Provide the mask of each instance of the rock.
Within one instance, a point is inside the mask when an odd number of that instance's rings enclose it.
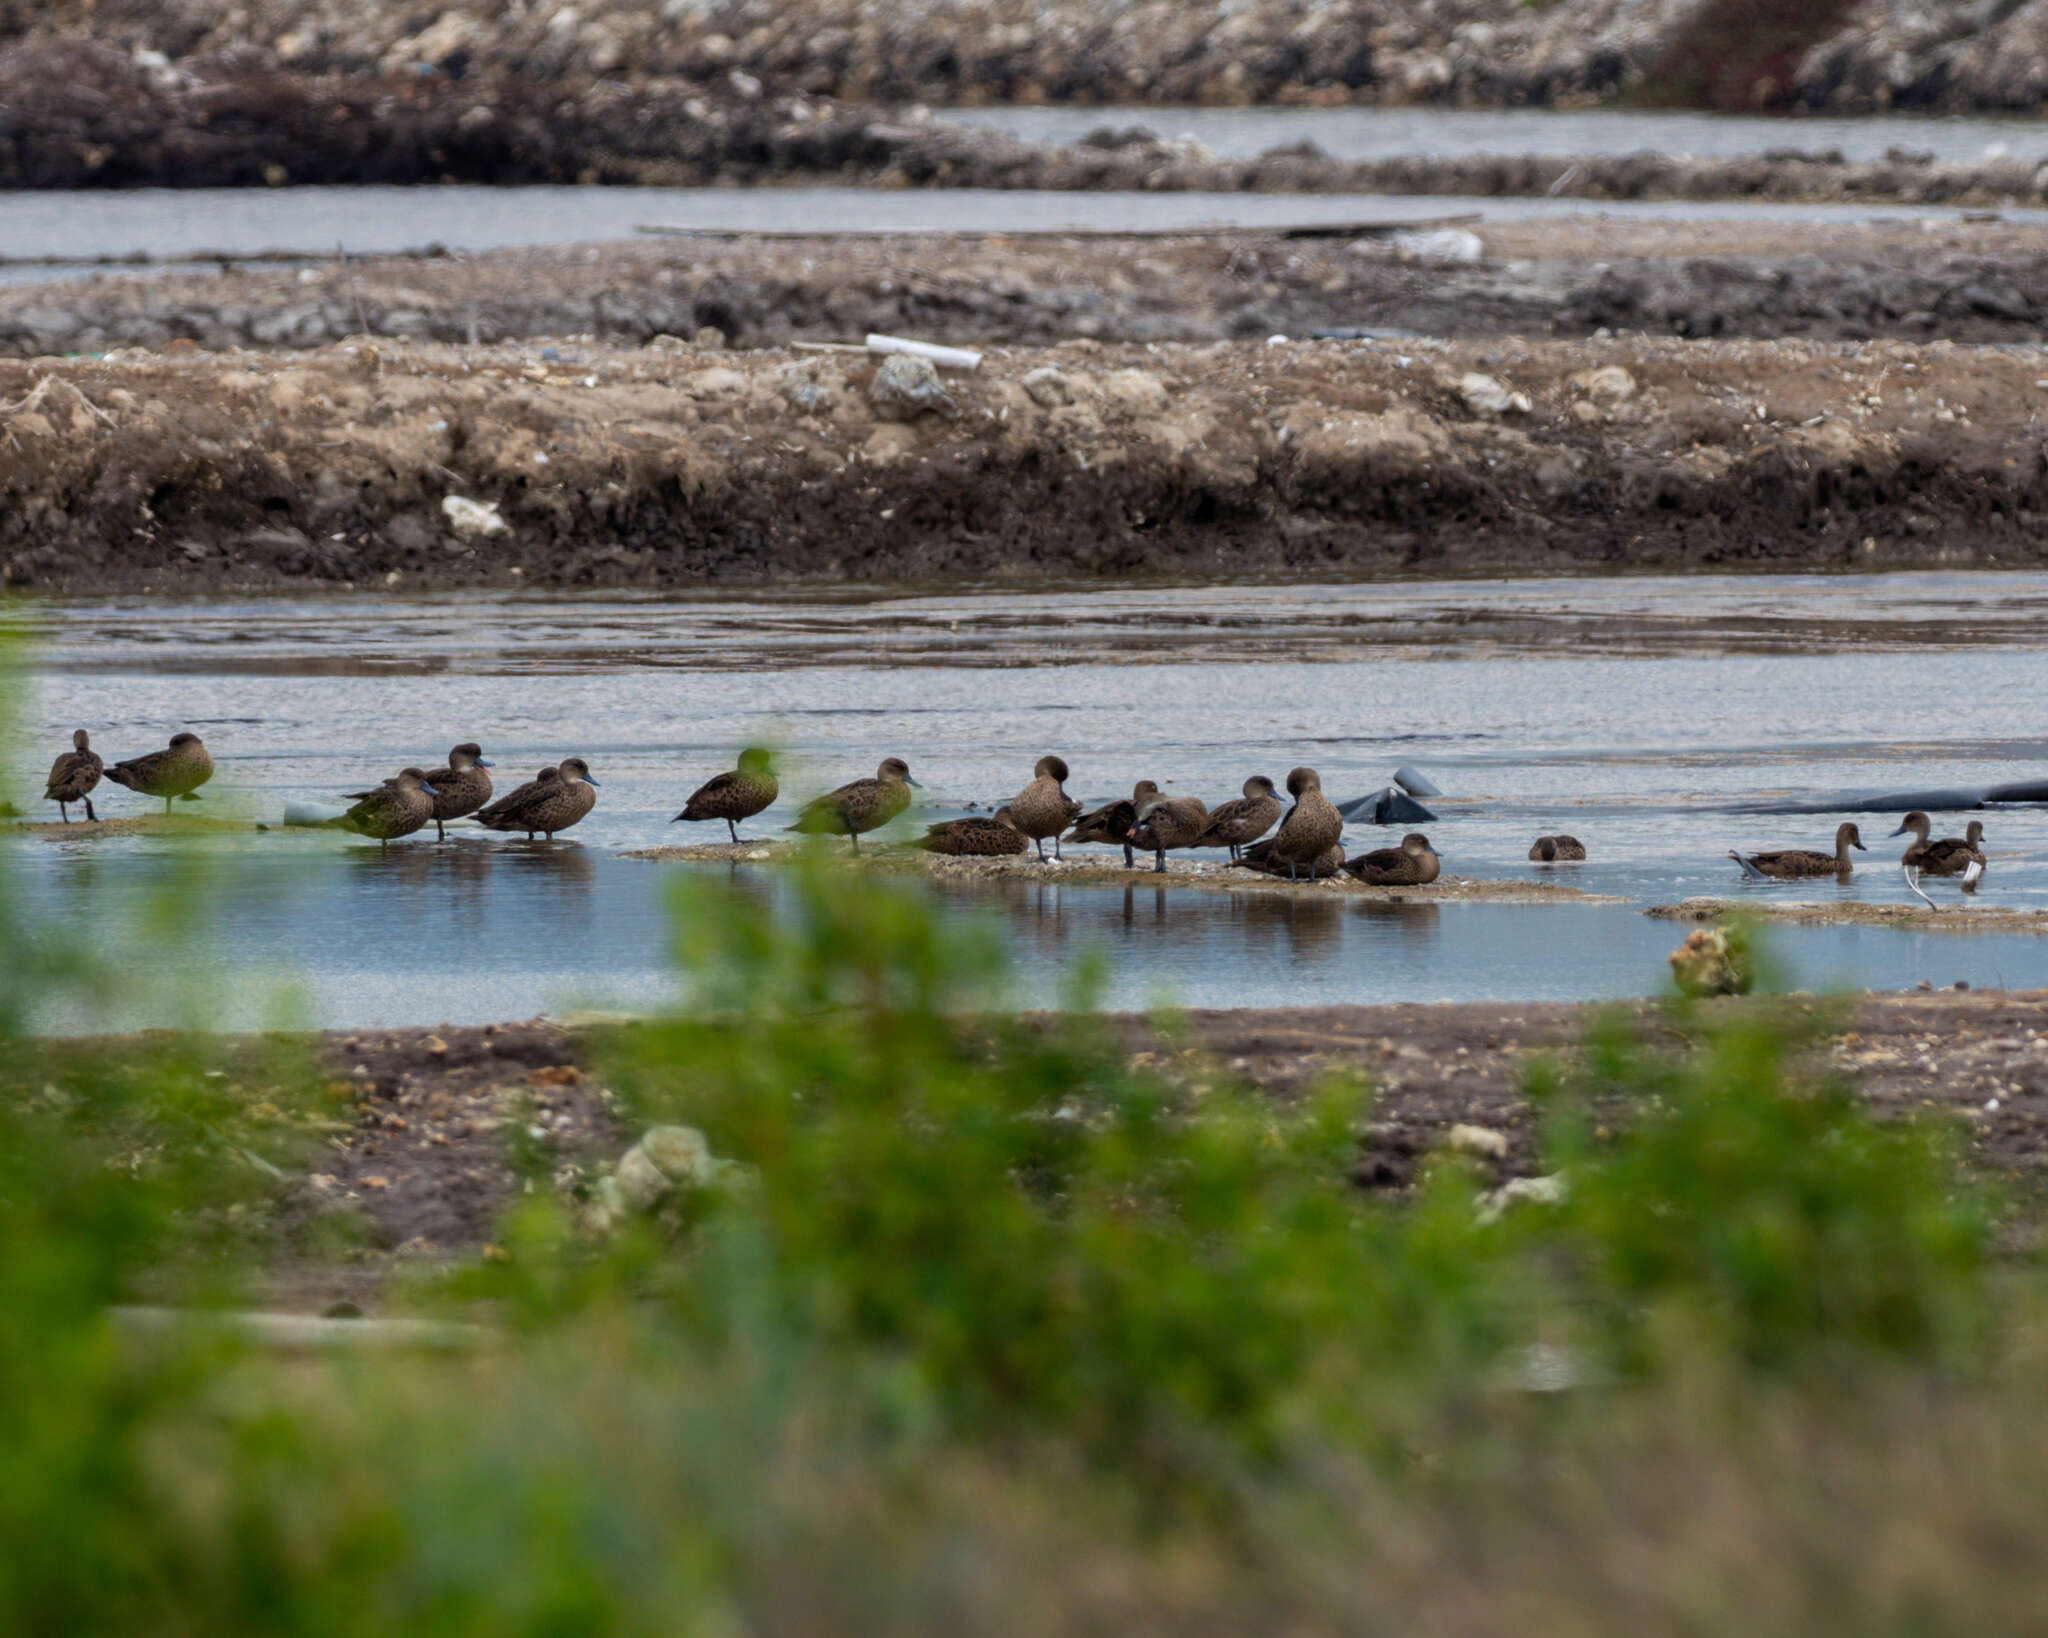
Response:
[[[1102,380],[1103,395],[1109,403],[1135,415],[1148,416],[1162,414],[1168,406],[1169,396],[1166,386],[1157,376],[1143,370],[1127,369],[1109,373]]]
[[[1022,378],[1021,385],[1028,396],[1041,407],[1049,409],[1061,407],[1072,403],[1075,396],[1072,383],[1064,372],[1053,366],[1047,365],[1032,370]]]
[[[1560,1205],[1567,1197],[1567,1183],[1562,1173],[1512,1179],[1498,1188],[1481,1195],[1477,1208],[1479,1219],[1486,1223],[1496,1222],[1510,1207],[1520,1204]]]
[[[1511,413],[1528,413],[1532,408],[1532,402],[1526,395],[1511,389],[1494,377],[1478,372],[1467,372],[1458,381],[1458,390],[1467,407],[1475,413],[1488,416],[1499,416]]]
[[[442,502],[442,511],[454,533],[466,539],[484,538],[503,535],[509,532],[509,527],[499,513],[496,503],[480,503],[457,495],[447,495]]]
[[[1610,365],[1575,373],[1568,379],[1572,388],[1589,399],[1607,403],[1622,403],[1633,397],[1637,389],[1634,377],[1621,366]]]
[[[611,1179],[619,1202],[628,1210],[641,1213],[653,1211],[679,1189],[699,1189],[719,1181],[723,1169],[712,1155],[702,1133],[693,1128],[677,1125],[652,1127],[621,1159]]]
[[[1669,958],[1677,988],[1691,997],[1748,994],[1754,983],[1754,965],[1746,941],[1723,927],[1695,930]]]
[[[1440,228],[1394,233],[1391,238],[1392,247],[1403,260],[1425,265],[1468,265],[1480,262],[1484,254],[1483,242],[1477,234],[1463,228]]]
[[[1510,1144],[1505,1134],[1491,1128],[1467,1124],[1459,1124],[1452,1127],[1447,1138],[1448,1146],[1454,1151],[1497,1160],[1506,1158]]]
[[[929,412],[952,417],[958,414],[957,406],[942,382],[935,367],[929,361],[905,355],[891,355],[878,367],[867,394],[877,416],[885,421],[910,422]]]
[[[747,389],[747,377],[740,372],[727,367],[715,367],[696,372],[689,378],[688,387],[693,396],[699,398],[729,398],[743,395]]]
[[[786,365],[778,372],[777,383],[783,398],[798,412],[810,415],[820,415],[829,411],[836,399],[837,394],[833,386],[818,379],[815,365],[808,363]]]

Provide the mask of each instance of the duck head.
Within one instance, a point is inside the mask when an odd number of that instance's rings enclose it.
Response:
[[[438,794],[436,788],[428,782],[425,772],[414,766],[401,771],[393,783],[404,789],[418,789],[430,794]]]
[[[457,771],[473,767],[491,768],[493,764],[483,758],[481,748],[476,742],[465,742],[452,748],[449,754],[449,766]]]
[[[1979,847],[1984,837],[1984,827],[1982,821],[1972,820],[1966,828],[1966,842],[1970,848],[1975,849]]]
[[[994,821],[1009,828],[1016,829],[1010,806],[1006,804],[998,808],[992,816]]]
[[[87,731],[81,728],[75,731],[72,740],[74,749],[79,752],[83,752],[89,749],[89,737]]]
[[[1304,794],[1310,791],[1320,791],[1320,779],[1316,769],[1304,766],[1299,766],[1290,771],[1287,780],[1287,789],[1290,795],[1298,799]]]
[[[171,737],[169,741],[169,748],[176,749],[187,746],[201,746],[202,743],[198,735],[188,732],[181,732]]]
[[[1553,836],[1543,836],[1538,838],[1532,851],[1534,858],[1539,862],[1555,862],[1558,852],[1556,840]]]
[[[922,788],[919,782],[912,778],[907,764],[903,759],[896,757],[886,758],[879,766],[877,776],[883,782],[900,782],[916,788]]]
[[[1411,856],[1422,857],[1429,855],[1433,851],[1430,842],[1425,834],[1417,832],[1405,834],[1400,845],[1403,852]]]
[[[1134,822],[1142,822],[1148,813],[1165,799],[1157,783],[1148,779],[1139,781],[1133,788],[1132,801],[1135,813]]]
[[[601,783],[592,778],[586,762],[581,757],[566,759],[560,766],[560,777],[570,780],[578,780],[595,788]]]
[[[1859,850],[1867,850],[1861,840],[1859,826],[1853,822],[1845,822],[1838,827],[1836,842],[1838,851],[1845,846],[1853,847]]]
[[[752,774],[767,775],[773,773],[771,754],[767,749],[759,747],[749,747],[741,751],[738,760],[739,771]]]
[[[1068,766],[1062,758],[1054,755],[1049,755],[1040,758],[1034,766],[1034,778],[1050,778],[1056,783],[1063,784],[1070,775]]]
[[[1931,831],[1931,820],[1924,811],[1915,810],[1906,814],[1897,829],[1890,834],[1894,837],[1913,832],[1922,840],[1926,840]]]
[[[1255,775],[1248,778],[1241,787],[1243,797],[1249,800],[1256,800],[1262,797],[1273,797],[1276,793],[1275,783],[1269,778],[1262,775]]]

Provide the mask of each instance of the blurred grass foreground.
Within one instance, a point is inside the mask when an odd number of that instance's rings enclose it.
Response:
[[[446,1349],[279,1348],[225,1323],[136,1327],[132,1304],[224,1315],[281,1252],[266,1204],[307,1164],[303,1123],[252,1112],[248,1050],[197,1034],[68,1043],[30,1035],[25,1019],[121,975],[12,920],[0,878],[0,1627],[21,1634],[983,1634],[2037,1633],[2048,1623],[2048,1585],[2035,1568],[2048,1523],[2048,1382],[2040,1368],[2041,1272],[1993,1237],[2004,1206],[1961,1172],[1944,1131],[1875,1121],[1816,1071],[1768,997],[1716,1017],[1674,1003],[1675,1054],[1599,1033],[1579,1060],[1532,1074],[1556,1195],[1499,1208],[1449,1153],[1397,1204],[1347,1182],[1371,1088],[1339,1079],[1288,1105],[1217,1074],[1169,1084],[1113,1051],[1085,1014],[1006,1016],[1000,940],[936,917],[914,888],[823,868],[804,874],[789,911],[701,889],[677,902],[676,949],[689,1007],[592,1042],[599,1073],[635,1126],[688,1125],[706,1146],[653,1211],[635,1209],[627,1177],[565,1180],[520,1151],[528,1185],[485,1259],[420,1275],[393,1303],[475,1339]],[[311,1045],[283,1036],[261,1046],[265,1107],[322,1096]]]

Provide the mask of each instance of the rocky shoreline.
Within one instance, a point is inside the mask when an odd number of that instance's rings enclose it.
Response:
[[[701,79],[589,73],[307,73],[245,51],[171,61],[85,40],[59,39],[0,47],[0,189],[434,184],[590,184],[684,186],[845,183],[874,186],[1108,191],[1421,195],[2033,206],[2048,202],[2048,166],[2002,157],[1945,163],[1903,140],[1880,161],[1851,162],[1842,153],[1802,142],[1797,123],[1787,125],[1785,145],[1760,155],[1720,159],[1667,154],[1414,156],[1359,162],[1339,160],[1308,144],[1227,160],[1146,126],[1106,126],[1074,146],[1038,145],[892,104],[843,104],[816,92],[771,94],[747,72]]]
[[[0,362],[0,583],[70,596],[301,588],[638,587],[1248,573],[1417,575],[2035,567],[2048,560],[2048,472],[2030,428],[2044,388],[2032,350],[1614,339],[1588,342],[1340,342],[999,349],[972,375],[857,354],[574,346],[552,349],[360,342],[295,354],[120,351],[99,360]]]

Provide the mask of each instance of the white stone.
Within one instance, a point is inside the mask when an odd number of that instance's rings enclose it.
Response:
[[[458,536],[467,539],[505,535],[510,527],[499,513],[496,503],[481,503],[456,495],[448,495],[443,498],[442,510],[450,526]]]

